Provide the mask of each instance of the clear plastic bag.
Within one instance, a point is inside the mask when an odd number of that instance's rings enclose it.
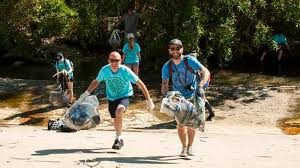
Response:
[[[161,107],[160,111],[169,115],[170,116],[174,116],[176,121],[180,124],[189,127],[194,128],[198,128],[202,127],[205,123],[205,103],[203,98],[197,96],[193,97],[194,101],[196,104],[195,105],[189,101],[184,98],[178,91],[172,91],[168,92],[166,97],[162,99]]]
[[[99,105],[99,101],[95,95],[94,95],[86,97],[82,102],[75,102],[67,111],[63,117],[63,120],[66,125],[70,128],[77,130],[88,129],[95,127],[100,123],[100,116],[97,107]]]
[[[121,39],[119,35],[120,30],[118,29],[114,29],[112,32],[111,37],[110,35],[109,43],[111,46],[116,48],[120,46],[121,44]]]

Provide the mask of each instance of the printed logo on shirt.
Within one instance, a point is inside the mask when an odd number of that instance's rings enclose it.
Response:
[[[113,96],[116,96],[123,92],[124,88],[125,90],[126,83],[125,81],[118,77],[109,77],[107,80],[107,86],[109,90]]]

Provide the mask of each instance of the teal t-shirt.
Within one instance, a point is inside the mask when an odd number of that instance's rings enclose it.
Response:
[[[286,45],[287,43],[287,41],[286,36],[285,36],[282,34],[276,34],[272,36],[273,41],[275,41],[277,45]]]
[[[136,83],[139,79],[137,75],[132,71],[124,65],[120,65],[120,67],[118,71],[114,73],[111,69],[110,65],[108,64],[101,68],[96,79],[99,82],[104,81],[106,85],[106,91],[107,99],[111,101],[113,101],[124,97],[128,97],[133,95],[133,89],[131,83]]]
[[[124,46],[122,50],[122,51],[125,55],[125,58],[124,63],[127,64],[139,63],[138,53],[141,52],[141,49],[138,43],[135,42],[134,45],[133,49],[131,49],[130,50],[129,45],[127,42]]]
[[[71,68],[71,64],[69,60],[67,59],[63,59],[65,60],[60,61],[62,60],[57,61],[55,65],[56,70],[59,72],[65,69],[67,71],[69,71]],[[73,78],[73,71],[69,73],[68,76],[70,79]]]

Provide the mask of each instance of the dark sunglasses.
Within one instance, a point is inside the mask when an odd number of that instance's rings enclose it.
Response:
[[[114,63],[114,62],[117,63],[121,61],[121,59],[109,59],[109,62]]]
[[[180,47],[171,47],[169,49],[172,51],[176,51],[174,50],[178,51],[182,48]]]

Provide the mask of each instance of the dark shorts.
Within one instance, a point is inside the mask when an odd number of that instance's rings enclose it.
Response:
[[[116,115],[115,115],[118,105],[120,105],[120,104],[124,106],[126,108],[128,107],[129,103],[129,97],[126,97],[118,99],[114,101],[112,101],[108,100],[109,105],[108,109],[109,107],[109,112],[111,116],[111,118],[115,118]]]
[[[68,82],[73,82],[74,81],[74,77],[70,77],[72,78],[68,78]]]
[[[64,78],[65,82],[73,82],[74,81],[74,77],[69,78],[71,77],[67,76],[64,76],[66,77]],[[61,73],[59,76],[59,81],[62,81],[63,80],[63,76]]]

